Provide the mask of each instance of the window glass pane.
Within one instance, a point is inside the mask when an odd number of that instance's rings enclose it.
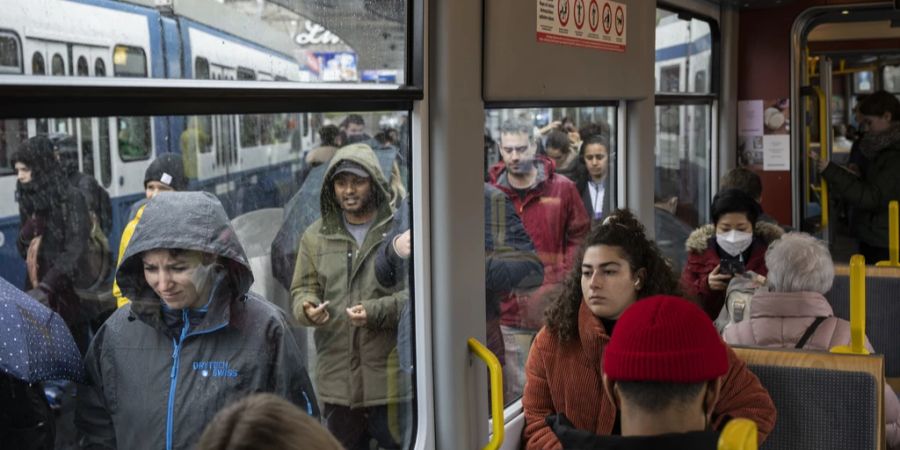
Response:
[[[124,161],[129,161],[148,158],[150,154],[151,146],[151,119],[148,117],[129,117],[118,119],[118,141],[120,158]]]
[[[77,61],[77,70],[76,74],[79,76],[89,76],[89,69],[86,57],[80,56]]]
[[[66,74],[65,67],[65,63],[63,57],[59,54],[54,54],[52,60],[52,76],[65,76]]]
[[[10,160],[21,144],[27,137],[27,121],[19,119],[5,119],[0,121],[0,176],[2,176],[14,174],[14,168]]]
[[[103,60],[99,58],[97,58],[95,62],[95,76],[101,77],[106,76],[106,66]]]
[[[322,1],[254,0],[184,1],[168,2],[165,12],[154,7],[151,1],[128,2],[127,9],[115,2],[54,2],[50,0],[13,0],[16,8],[0,16],[0,30],[9,30],[19,36],[27,36],[26,30],[54,23],[55,38],[63,45],[81,45],[87,42],[115,42],[116,46],[110,54],[115,60],[113,74],[129,77],[165,77],[163,68],[179,68],[181,73],[172,73],[169,77],[182,79],[273,80],[306,83],[405,84],[406,77],[409,0]],[[228,74],[206,77],[191,73],[199,68],[193,63],[181,63],[205,58],[208,70],[227,70]],[[236,72],[238,66],[250,69],[255,77],[239,77]],[[166,51],[152,52],[149,44],[155,38],[155,44]],[[177,31],[173,31],[164,17],[177,21]],[[144,58],[130,59],[143,54]]]
[[[5,33],[0,33],[0,73],[22,73],[22,66],[20,56],[19,42],[16,37]]]
[[[661,250],[672,260],[676,273],[680,273],[686,258],[684,242],[693,229],[709,222],[711,131],[710,127],[711,109],[710,105],[661,105],[656,107],[657,134],[655,155],[656,159],[655,176],[655,208],[656,240]]]
[[[237,72],[237,80],[255,80],[256,76],[255,72],[251,69],[244,68],[242,67],[238,67]]]
[[[194,78],[199,79],[210,79],[210,69],[208,60],[199,57],[195,59],[195,67]]]
[[[485,140],[485,225],[487,345],[500,359],[504,370],[504,400],[507,405],[521,397],[525,381],[524,366],[532,340],[543,323],[543,310],[561,291],[569,273],[572,254],[588,231],[592,221],[599,221],[616,207],[616,108],[612,106],[571,108],[486,109]]]
[[[93,119],[78,119],[80,125],[81,159],[82,168],[81,171],[86,174],[92,176],[94,175],[94,162],[93,157],[94,153],[93,144]]]
[[[109,188],[112,176],[111,159],[110,119],[108,118],[98,118],[100,159],[101,181],[103,186]]]
[[[657,9],[656,41],[656,92],[691,93],[711,93],[710,87],[708,82],[712,51],[712,37],[709,23],[696,19],[686,20],[679,18],[676,13],[662,9]]]
[[[122,264],[118,276],[135,284],[122,284],[134,314],[116,314],[107,319],[116,306],[111,300],[99,311],[60,312],[84,350],[92,336],[97,338],[87,357],[89,387],[78,386],[76,406],[73,384],[49,383],[50,400],[64,412],[91,405],[78,412],[109,425],[101,430],[84,430],[87,446],[109,433],[120,438],[111,448],[166,447],[166,410],[156,402],[119,402],[107,411],[112,391],[119,398],[174,398],[174,416],[193,419],[173,421],[171,434],[178,448],[194,448],[204,427],[223,406],[255,392],[271,392],[316,415],[347,448],[410,448],[415,437],[414,335],[412,286],[410,220],[409,111],[401,110],[348,113],[288,113],[257,116],[259,140],[269,142],[245,148],[236,138],[240,115],[148,117],[76,118],[67,129],[79,135],[58,137],[81,146],[85,163],[94,144],[99,152],[99,187],[91,192],[108,194],[113,227],[106,238],[115,260],[122,235],[136,204],[147,204],[128,245],[147,244],[149,250]],[[19,205],[15,200],[16,178],[8,168],[8,153],[20,149],[32,119],[0,121],[0,230],[6,237],[20,235]],[[230,132],[236,139],[203,143],[214,148],[208,154],[176,148],[164,139],[147,140],[150,158],[132,161],[109,156],[131,152],[122,148],[135,142],[129,134],[181,136],[183,141],[197,141],[202,122]],[[152,180],[183,190],[206,192],[208,208],[221,208],[221,215],[207,214],[207,208],[191,208],[175,195],[160,195],[147,202],[144,183],[148,172]],[[0,242],[0,276],[27,290],[26,265],[14,238]],[[60,442],[75,442],[74,413],[57,415],[55,429]],[[73,214],[61,220],[47,220],[48,227],[92,219],[89,201],[82,210],[53,211],[49,214]],[[153,243],[164,234],[178,236],[179,244],[211,255],[151,251],[174,243]],[[79,280],[89,279],[89,266],[78,264],[77,273],[53,295],[66,295]],[[153,288],[164,275],[182,289],[176,296]],[[87,226],[70,233],[49,228],[45,233],[88,240]],[[86,195],[79,185],[44,195]],[[194,309],[188,315],[204,319],[177,322],[183,305]],[[110,285],[83,288],[109,298]],[[287,318],[272,308],[253,304],[266,301],[281,307]],[[54,131],[65,120],[43,119]],[[189,268],[166,268],[170,257]],[[193,226],[190,217],[210,223],[209,228]],[[64,261],[48,259],[44,271]],[[120,414],[143,421],[112,420]],[[301,135],[301,123],[313,130],[308,136]],[[303,304],[324,305],[304,313]],[[337,148],[352,141],[366,146]],[[353,125],[353,138],[340,133]],[[204,320],[224,326],[206,328]],[[175,376],[149,377],[150,372]],[[189,336],[183,345],[177,343],[182,335]],[[52,157],[46,164],[58,170]]]
[[[116,46],[113,55],[114,71],[114,75],[118,77],[147,77],[147,64],[144,50],[138,47]]]
[[[32,57],[32,75],[45,75],[46,73],[45,65],[43,55],[38,52],[35,52]]]

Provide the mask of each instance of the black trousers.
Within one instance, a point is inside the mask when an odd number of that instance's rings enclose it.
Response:
[[[370,450],[370,440],[375,440],[380,448],[389,450],[400,449],[402,441],[401,437],[408,425],[406,415],[407,405],[403,403],[352,409],[348,407],[326,403],[324,407],[323,416],[328,429],[347,450]],[[395,430],[391,429],[391,416],[395,418]]]

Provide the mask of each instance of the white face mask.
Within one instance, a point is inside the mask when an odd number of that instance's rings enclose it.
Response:
[[[738,256],[747,249],[751,245],[753,236],[752,233],[742,232],[734,229],[726,233],[716,233],[716,242],[725,252],[732,256]]]

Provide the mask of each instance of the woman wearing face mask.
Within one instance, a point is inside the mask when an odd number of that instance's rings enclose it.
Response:
[[[527,450],[561,449],[562,445],[546,421],[548,415],[563,414],[578,429],[600,435],[621,434],[619,411],[602,387],[601,361],[618,319],[628,307],[644,298],[660,294],[678,294],[678,282],[670,267],[654,243],[646,238],[643,225],[627,210],[617,210],[588,234],[575,260],[573,269],[566,280],[564,293],[550,304],[545,314],[546,324],[536,336],[526,366],[527,381],[523,398],[523,404],[526,420],[524,435]],[[776,413],[770,397],[759,381],[729,348],[728,353],[728,371],[722,380],[722,390],[709,415],[709,426],[719,431],[730,418],[743,417],[757,422],[761,441],[773,429]]]
[[[764,277],[767,273],[764,257],[768,244],[782,235],[783,231],[779,226],[757,221],[761,209],[756,201],[744,192],[729,188],[717,194],[711,206],[711,216],[713,223],[701,227],[692,232],[685,244],[688,251],[688,258],[682,273],[681,280],[682,288],[688,296],[695,297],[711,319],[717,318],[725,302],[725,292],[730,280],[736,275],[753,273]]]
[[[818,162],[818,170],[829,184],[829,192],[853,206],[853,220],[860,250],[869,265],[889,258],[888,204],[892,200],[900,200],[900,114],[900,101],[890,93],[879,91],[866,97],[859,105],[860,123],[868,131],[859,142],[861,157],[859,176],[825,159],[820,159],[818,154],[811,151],[809,156]]]
[[[162,192],[148,201],[116,273],[118,285],[131,302],[118,309],[97,332],[85,359],[87,385],[78,392],[76,422],[82,447],[108,449],[192,449],[207,423],[228,403],[255,392],[271,392],[287,399],[311,415],[318,415],[316,400],[297,345],[287,325],[285,313],[248,289],[254,280],[249,263],[221,204],[212,194],[197,192]]]

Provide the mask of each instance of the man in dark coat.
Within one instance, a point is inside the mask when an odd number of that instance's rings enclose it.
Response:
[[[17,241],[17,247],[21,256],[25,259],[28,272],[26,283],[30,295],[60,314],[68,326],[82,353],[88,348],[87,319],[82,313],[81,302],[73,289],[86,287],[80,269],[86,266],[87,248],[90,230],[90,220],[84,197],[76,190],[71,189],[53,152],[51,140],[44,136],[36,136],[26,141],[11,159],[17,173],[16,199],[19,203],[20,222],[21,226]]]
[[[708,429],[713,408],[718,398],[722,380],[729,366],[726,347],[710,321],[699,307],[684,299],[670,296],[654,296],[642,300],[629,307],[618,321],[603,358],[603,383],[619,410],[621,436],[599,436],[575,428],[563,414],[556,414],[546,419],[565,449],[667,449],[716,450],[719,436],[717,432]]]
[[[79,190],[85,198],[86,204],[92,217],[92,222],[96,222],[105,234],[110,234],[112,226],[112,211],[110,198],[108,192],[99,184],[95,178],[87,173],[79,171],[77,143],[75,137],[64,134],[55,134],[49,136],[63,171],[69,182]],[[93,169],[88,169],[88,164],[94,164],[86,158],[84,171],[93,173]]]

